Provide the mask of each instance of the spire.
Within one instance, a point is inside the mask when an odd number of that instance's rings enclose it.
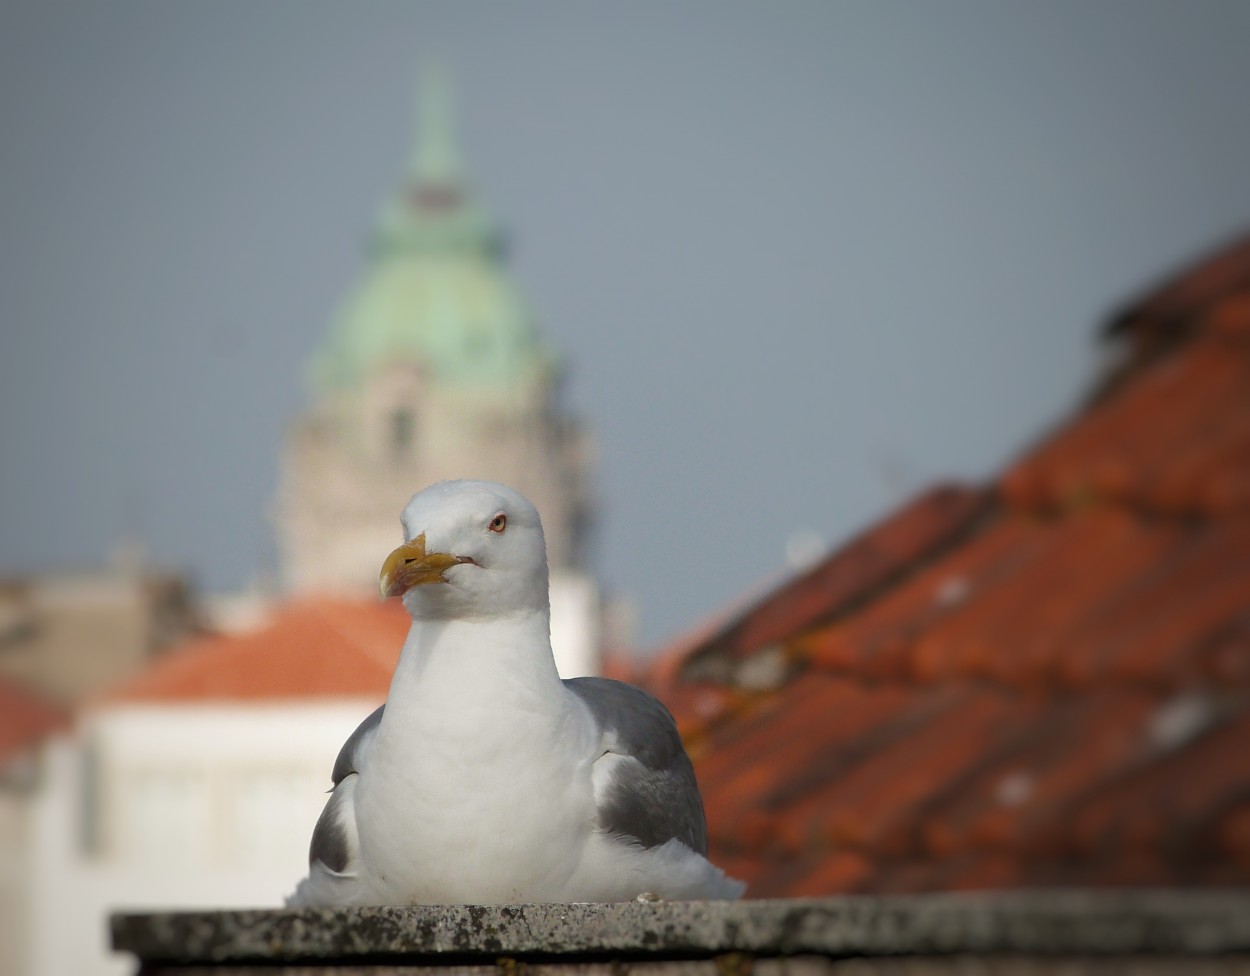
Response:
[[[351,386],[382,361],[420,362],[443,380],[463,385],[507,387],[521,378],[548,374],[554,362],[540,338],[528,310],[506,274],[501,233],[478,202],[463,169],[454,129],[446,75],[432,65],[423,72],[418,99],[417,140],[400,187],[385,202],[371,244],[367,274],[327,339],[317,351],[312,369],[313,382],[322,389]]]
[[[385,211],[377,240],[384,251],[412,247],[473,247],[490,251],[498,247],[498,235],[476,201],[464,172],[453,120],[452,101],[447,74],[435,63],[423,70],[417,100],[416,142],[411,153],[403,186]]]
[[[432,63],[424,70],[417,100],[417,136],[409,167],[409,177],[412,184],[418,187],[430,186],[453,187],[462,183],[461,161],[455,133],[451,92],[447,75],[440,64]]]

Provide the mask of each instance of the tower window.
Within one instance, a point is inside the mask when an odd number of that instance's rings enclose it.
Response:
[[[413,451],[415,435],[415,419],[412,410],[405,408],[399,408],[392,412],[390,420],[390,444],[392,455],[396,460],[405,460],[411,456]]]
[[[417,208],[428,212],[441,213],[449,212],[458,208],[461,201],[461,194],[455,186],[447,185],[425,185],[412,192],[411,199]]]

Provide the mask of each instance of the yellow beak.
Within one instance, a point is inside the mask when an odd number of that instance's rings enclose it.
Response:
[[[441,552],[427,553],[424,532],[414,539],[400,546],[388,555],[381,570],[379,584],[382,598],[400,596],[413,586],[434,583],[449,582],[444,575],[446,570],[455,565],[473,561],[468,557],[460,557]]]

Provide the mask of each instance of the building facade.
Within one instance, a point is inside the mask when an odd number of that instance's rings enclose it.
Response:
[[[14,682],[48,701],[67,707],[137,673],[170,648],[194,633],[202,626],[186,580],[177,575],[149,568],[140,561],[118,561],[95,570],[67,571],[0,580],[0,679]]]
[[[71,727],[45,740],[31,762],[7,765],[0,741],[0,826],[10,830],[0,841],[0,974],[115,976],[134,971],[130,961],[107,949],[108,913],[134,907],[278,907],[306,872],[309,839],[324,802],[334,755],[357,724],[384,699],[409,621],[398,603],[320,598],[289,601],[272,611],[266,623],[245,633],[201,636],[153,662],[139,674],[78,709]],[[0,683],[0,704],[15,712]]]
[[[506,272],[501,233],[477,202],[460,164],[443,87],[435,78],[424,88],[417,148],[402,187],[385,206],[371,244],[366,271],[308,365],[311,401],[287,434],[276,514],[282,583],[288,593],[372,594],[383,557],[400,541],[399,513],[411,494],[444,478],[481,478],[507,483],[529,497],[542,513],[552,574],[553,640],[563,674],[594,673],[599,655],[599,594],[585,567],[590,512],[589,473],[592,451],[589,435],[559,404],[561,367]]]

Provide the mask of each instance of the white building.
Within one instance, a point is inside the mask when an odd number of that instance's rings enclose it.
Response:
[[[29,972],[32,962],[34,915],[30,893],[38,868],[31,843],[39,813],[41,791],[48,781],[44,745],[50,736],[68,724],[68,714],[6,679],[0,678],[0,976],[16,976]]]
[[[247,634],[204,638],[159,661],[145,673],[82,711],[75,731],[45,745],[43,779],[24,824],[29,831],[25,917],[29,924],[26,946],[11,972],[40,976],[121,974],[133,968],[133,961],[107,952],[107,915],[116,910],[158,908],[278,907],[306,872],[308,843],[323,803],[335,754],[355,726],[384,699],[409,620],[397,603],[308,600],[286,604],[264,627]]]

